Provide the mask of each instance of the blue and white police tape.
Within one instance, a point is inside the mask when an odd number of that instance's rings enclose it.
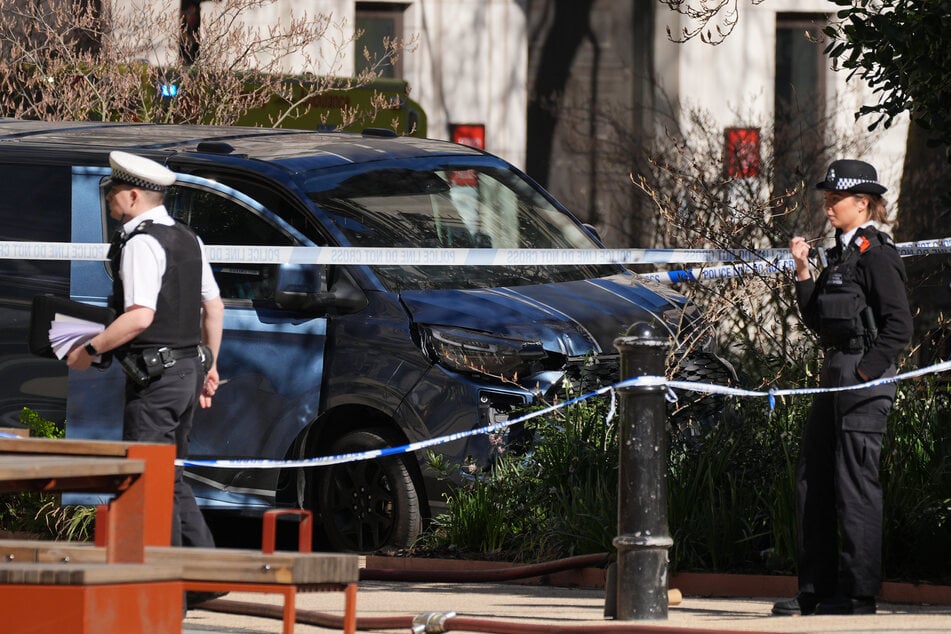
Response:
[[[765,397],[769,399],[770,410],[775,409],[776,397],[838,392],[869,388],[951,370],[951,360],[923,368],[851,386],[777,389],[773,388],[766,391],[758,391],[713,384],[669,380],[661,376],[646,376],[634,377],[512,419],[475,429],[398,446],[368,451],[296,460],[261,460],[257,459],[203,460],[181,459],[175,462],[177,466],[240,469],[302,468],[333,465],[404,454],[474,436],[496,433],[516,424],[547,415],[590,398],[610,393],[612,400],[607,419],[613,418],[615,410],[615,391],[639,387],[666,387],[668,400],[676,401],[674,390],[680,390],[739,397]]]
[[[592,397],[612,392],[612,403],[608,416],[612,417],[615,410],[614,403],[613,386],[606,386],[597,390],[526,414],[518,417],[479,428],[430,439],[419,441],[396,447],[387,447],[382,449],[289,461],[248,459],[222,460],[202,460],[180,459],[174,462],[178,466],[233,468],[293,468],[323,466],[404,454],[474,436],[496,433],[518,423],[549,414]]]
[[[317,264],[427,266],[483,266],[635,264],[698,264],[732,262],[744,263],[743,267],[777,267],[777,271],[786,269],[783,262],[789,258],[788,249],[567,249],[507,249],[348,247],[224,245],[206,245],[206,251],[211,262],[239,264]],[[88,261],[104,261],[110,245],[96,243],[25,242],[0,241],[0,259]],[[896,244],[902,256],[951,253],[951,238]],[[709,270],[700,272],[680,271],[677,281],[721,277]]]
[[[686,282],[694,282],[704,280],[720,280],[746,276],[751,274],[766,275],[776,274],[786,271],[795,271],[794,261],[790,259],[784,259],[773,262],[747,262],[729,265],[681,270],[641,273],[640,277],[664,284],[672,284]]]
[[[665,284],[672,284],[705,280],[715,280],[730,279],[751,274],[766,275],[795,270],[793,259],[785,258],[772,261],[763,260],[718,266],[660,272],[640,273],[641,277]],[[899,255],[903,257],[951,253],[951,238],[896,244]]]
[[[839,392],[870,388],[919,377],[929,374],[951,370],[951,361],[945,361],[937,364],[916,370],[849,386],[804,388],[789,388],[785,389],[773,388],[763,392],[702,383],[664,380],[664,384],[670,389],[680,389],[706,393],[733,396],[756,397],[768,397],[770,409],[774,409],[776,397]],[[637,384],[638,379],[642,379],[647,377],[637,377],[619,383],[612,387],[619,389]]]

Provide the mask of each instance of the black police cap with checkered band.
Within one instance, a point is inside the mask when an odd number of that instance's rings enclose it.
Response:
[[[825,180],[815,185],[816,189],[828,191],[845,191],[853,193],[864,193],[878,195],[884,194],[888,190],[878,182],[876,169],[868,163],[862,161],[849,159],[843,159],[832,162],[827,171]]]

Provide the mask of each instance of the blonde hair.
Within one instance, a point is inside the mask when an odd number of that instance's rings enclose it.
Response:
[[[890,224],[887,215],[887,202],[882,195],[863,193],[855,193],[854,195],[864,198],[868,204],[869,218],[877,223],[884,224]]]

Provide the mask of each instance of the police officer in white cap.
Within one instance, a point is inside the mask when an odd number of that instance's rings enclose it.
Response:
[[[116,151],[110,153],[111,180],[106,198],[111,216],[123,225],[109,253],[114,283],[112,302],[118,316],[105,330],[69,353],[66,361],[71,368],[85,370],[103,353],[113,352],[128,374],[123,436],[125,440],[176,444],[178,458],[186,458],[193,417],[198,407],[209,407],[219,382],[216,361],[222,337],[223,304],[200,239],[185,225],[174,221],[163,205],[165,189],[176,181],[174,173],[156,162],[137,155]],[[172,545],[214,546],[213,538],[199,510],[190,487],[183,479],[183,468],[176,468]]]

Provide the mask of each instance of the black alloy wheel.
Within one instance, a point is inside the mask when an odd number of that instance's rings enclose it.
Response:
[[[399,549],[409,547],[421,531],[422,524],[419,498],[404,455],[350,462],[316,469],[315,478],[317,489],[314,501],[315,513],[320,519],[321,527],[332,547],[340,551],[368,553],[390,548]],[[398,444],[386,430],[372,429],[347,433],[332,445],[330,454],[335,455],[368,451]]]

